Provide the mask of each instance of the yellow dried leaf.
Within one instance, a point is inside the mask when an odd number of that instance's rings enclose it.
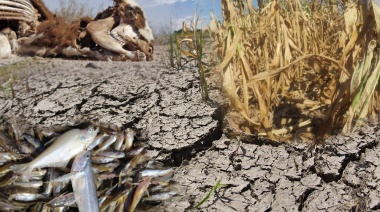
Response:
[[[376,26],[376,30],[378,38],[379,41],[380,39],[380,1],[378,0],[373,0],[372,2],[374,17],[375,15]]]
[[[353,101],[349,109],[347,121],[343,129],[343,132],[348,133],[355,131],[357,127],[362,123],[359,121],[368,115],[368,111],[371,106],[370,104],[373,97],[373,94],[378,84],[380,75],[380,63],[379,59],[373,59],[374,50],[377,45],[377,41],[372,40],[369,45],[367,55],[357,67],[354,71],[353,76],[351,82],[351,94],[353,97]]]
[[[209,29],[213,32],[217,32],[219,29],[219,25],[217,20],[211,10],[210,12],[210,17],[211,21],[210,19]]]
[[[234,108],[248,121],[252,124],[256,126],[260,126],[260,124],[255,122],[251,119],[248,117],[247,113],[244,108],[244,107],[240,101],[240,100],[236,92],[237,88],[233,78],[233,73],[231,67],[232,66],[228,66],[224,74],[223,83],[223,88],[231,103]]]
[[[344,15],[345,23],[345,32],[348,34],[352,34],[356,29],[356,23],[358,19],[358,11],[357,4],[353,2],[349,2],[351,3],[347,3],[346,8]]]
[[[235,35],[233,39],[233,43],[231,45],[226,51],[226,55],[224,57],[222,62],[217,66],[216,70],[218,71],[222,71],[228,64],[232,58],[236,53],[237,47],[241,37],[242,33],[241,31],[238,31],[236,35]]]

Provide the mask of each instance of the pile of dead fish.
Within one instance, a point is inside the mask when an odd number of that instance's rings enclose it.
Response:
[[[133,211],[138,207],[158,204],[176,195],[170,182],[173,176],[173,168],[164,168],[147,155],[146,143],[135,140],[135,131],[128,129],[121,131],[116,131],[91,125],[82,129],[76,128],[71,129],[59,135],[50,136],[53,134],[38,137],[24,134],[18,138],[5,130],[0,132],[0,211],[79,211],[83,212],[102,211]]]

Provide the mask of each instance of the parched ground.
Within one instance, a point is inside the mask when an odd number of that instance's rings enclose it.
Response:
[[[255,138],[245,139],[239,148],[235,139],[226,138],[222,131],[223,107],[224,101],[215,83],[210,86],[212,101],[206,103],[201,100],[198,74],[196,68],[169,69],[165,63],[165,47],[158,47],[155,60],[151,62],[104,62],[96,61],[30,58],[20,58],[9,60],[9,64],[18,61],[16,64],[0,67],[0,80],[3,86],[0,92],[0,124],[9,123],[16,124],[22,132],[33,128],[50,129],[76,124],[82,121],[93,121],[121,128],[133,127],[139,130],[150,146],[151,154],[168,166],[175,166],[174,184],[180,194],[163,204],[150,209],[152,211],[189,211],[207,195],[219,180],[226,186],[218,189],[199,209],[203,211],[380,211],[380,149],[379,145],[380,131],[378,121],[370,122],[356,134],[348,136],[336,135],[328,139],[325,146],[311,146],[304,144],[280,144]],[[13,73],[15,81],[12,86],[6,81],[10,75],[5,73]],[[16,96],[12,98],[12,87]]]

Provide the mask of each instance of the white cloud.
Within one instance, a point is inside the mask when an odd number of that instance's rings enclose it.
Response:
[[[192,16],[185,16],[187,17],[183,18],[172,19],[172,23],[171,23],[174,30],[177,30],[182,29],[183,22],[185,21],[187,24],[191,19],[192,21]]]
[[[166,5],[164,4],[168,5],[173,4],[179,2],[183,3],[188,1],[190,0],[149,0],[144,4],[151,6]]]

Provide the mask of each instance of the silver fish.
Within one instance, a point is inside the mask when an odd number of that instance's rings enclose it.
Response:
[[[29,193],[17,193],[9,196],[9,200],[12,200],[24,202],[30,202],[42,200],[45,200],[46,198],[45,196],[41,194]]]
[[[91,151],[86,150],[81,153],[77,155],[73,163],[71,170],[71,174],[73,175],[71,179],[73,189],[76,202],[80,212],[99,212],[99,205],[97,197],[97,190],[94,177],[91,166]]]
[[[117,139],[114,145],[114,149],[118,151],[120,151],[122,146],[124,142],[124,133],[120,132],[122,133],[118,133],[117,135]]]
[[[114,161],[114,162],[103,164],[93,164],[93,170],[95,173],[110,172],[114,171],[120,164],[120,162],[118,161]]]
[[[92,157],[92,161],[93,163],[102,164],[109,163],[114,161],[118,159],[116,159],[111,157],[101,156],[94,156]]]
[[[125,153],[122,151],[110,150],[106,150],[101,152],[100,152],[96,155],[98,156],[102,156],[114,158],[123,158],[125,157]]]
[[[177,192],[175,191],[167,191],[169,192],[165,192],[152,195],[149,196],[144,198],[143,201],[144,203],[153,204],[157,204],[163,201],[167,200],[176,195],[177,195]]]
[[[2,211],[21,211],[25,208],[18,206],[13,205],[15,204],[8,203],[2,200],[0,200],[0,207]]]
[[[21,159],[27,156],[25,155],[13,153],[4,152],[0,152],[0,163],[5,163],[7,162],[16,160]]]
[[[100,211],[106,211],[107,207],[109,209],[116,209],[110,204],[115,203],[120,199],[124,199],[123,203],[128,196],[131,191],[132,191],[133,187],[132,182],[129,181],[113,189],[111,189],[109,193],[103,196],[105,197],[105,198],[100,207]]]
[[[76,206],[75,197],[74,198],[74,193],[69,193],[61,195],[57,197],[56,197],[47,203],[46,204],[51,207],[60,207],[67,206],[71,207]]]
[[[140,172],[140,178],[146,177],[148,176],[152,178],[159,177],[166,177],[166,176],[170,178],[172,178],[172,176],[174,172],[175,171],[171,168],[164,170],[144,170]]]
[[[24,187],[29,188],[39,188],[43,186],[43,182],[41,181],[32,181],[28,182],[13,182],[13,185],[16,186]]]
[[[0,146],[6,150],[6,152],[13,153],[20,153],[20,151],[16,143],[11,140],[4,132],[0,131]]]
[[[87,150],[91,150],[98,145],[103,142],[103,141],[107,136],[108,138],[108,134],[104,133],[103,134],[96,136],[94,140],[87,148]]]
[[[28,163],[24,164],[20,164],[12,166],[12,169],[17,173],[22,174],[22,181],[29,181],[30,175],[33,169],[37,168],[50,167],[62,167],[66,166],[69,160],[82,151],[87,148],[87,146],[91,144],[97,133],[99,131],[92,126],[86,129],[82,130],[78,129],[73,129],[66,132],[57,138],[50,147],[49,147],[36,158],[32,161]]]
[[[128,127],[125,131],[125,146],[124,148],[126,152],[130,151],[133,145],[135,133],[135,131],[129,128]]]
[[[113,135],[110,135],[112,136],[108,136],[110,137],[104,142],[103,143],[98,149],[94,151],[94,155],[96,155],[100,152],[106,149],[111,145],[117,140],[117,136]]]
[[[144,177],[140,182],[136,188],[134,194],[133,193],[133,198],[130,205],[129,206],[129,211],[132,212],[135,210],[138,204],[145,193],[146,192],[147,192],[149,186],[151,182],[151,181],[150,177]]]
[[[0,177],[2,177],[6,175],[8,173],[12,171],[11,166],[13,165],[11,164],[5,164],[7,165],[0,166]]]

